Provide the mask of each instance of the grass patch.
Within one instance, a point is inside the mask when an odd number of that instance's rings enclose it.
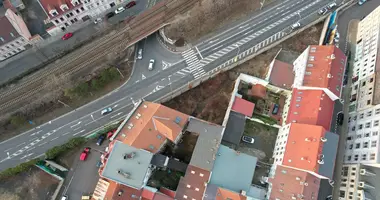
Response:
[[[20,164],[15,167],[11,168],[9,168],[1,172],[0,173],[0,179],[6,178],[9,177],[16,175],[20,173],[28,170],[37,163],[41,159],[34,159],[27,162],[23,163]]]

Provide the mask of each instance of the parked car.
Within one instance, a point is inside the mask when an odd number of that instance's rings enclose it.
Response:
[[[107,133],[107,139],[110,139],[116,131],[117,129],[110,131]]]
[[[61,198],[61,200],[68,200],[68,196],[67,195],[63,195]]]
[[[125,12],[125,8],[124,7],[120,7],[115,10],[115,14],[119,14],[123,12],[124,10]]]
[[[367,0],[359,0],[358,2],[358,6],[359,4],[360,6],[364,4]]]
[[[325,7],[321,9],[318,11],[319,16],[320,15],[325,15],[328,11],[329,10]]]
[[[327,7],[330,9],[332,9],[336,7],[338,5],[334,2],[330,3]]]
[[[254,138],[253,138],[249,136],[243,136],[242,139],[242,141],[248,143],[253,144],[254,142]]]
[[[107,19],[108,19],[114,16],[116,14],[114,12],[110,12],[106,14]]]
[[[98,160],[97,164],[96,162],[96,167],[99,167],[97,168],[101,167],[102,163],[101,160]]]
[[[339,125],[343,125],[344,115],[343,113],[338,113],[337,118],[337,122]]]
[[[73,33],[69,32],[70,33],[66,33],[66,34],[62,36],[62,40],[67,40],[73,36]]]
[[[142,58],[143,51],[144,50],[140,49],[138,51],[137,59],[141,60],[143,57]]]
[[[102,20],[102,18],[98,18],[94,20],[94,23],[97,24],[101,22]]]
[[[279,109],[279,105],[278,104],[274,104],[273,111],[272,109],[272,114],[275,115],[278,113]]]
[[[85,161],[88,156],[89,152],[90,152],[90,148],[88,147],[86,147],[80,155],[80,159],[81,161]]]
[[[105,115],[113,111],[114,110],[110,107],[109,107],[105,109],[104,108],[101,112],[101,115]]]
[[[95,143],[99,146],[104,142],[105,138],[106,138],[104,134],[103,134],[99,136],[97,142]]]
[[[298,28],[302,25],[298,22],[294,23],[292,26],[291,24],[291,29],[293,30]]]
[[[125,8],[128,9],[136,5],[136,1],[132,1],[130,2],[127,4],[126,4]]]
[[[81,200],[90,200],[91,198],[91,196],[87,195],[82,195],[82,196]]]
[[[148,71],[149,69],[150,71],[153,70],[154,65],[155,61],[156,60],[152,59],[149,61]]]

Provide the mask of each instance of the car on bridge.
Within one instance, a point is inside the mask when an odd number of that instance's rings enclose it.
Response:
[[[67,40],[73,36],[73,33],[69,32],[70,33],[66,33],[66,34],[62,36],[62,40]]]

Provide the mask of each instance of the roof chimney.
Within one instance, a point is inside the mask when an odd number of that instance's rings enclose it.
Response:
[[[327,142],[327,138],[321,137],[321,141],[323,142]]]

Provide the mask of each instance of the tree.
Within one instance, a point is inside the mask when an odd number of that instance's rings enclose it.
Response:
[[[25,117],[20,114],[16,114],[16,115],[11,116],[10,121],[10,123],[14,126],[18,127],[23,125],[26,124],[27,120],[26,121]]]

